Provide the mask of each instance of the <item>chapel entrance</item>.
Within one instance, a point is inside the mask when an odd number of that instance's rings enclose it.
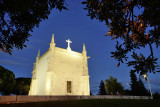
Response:
[[[71,93],[71,81],[67,81],[67,93]]]

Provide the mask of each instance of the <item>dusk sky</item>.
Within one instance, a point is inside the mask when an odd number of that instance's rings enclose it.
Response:
[[[104,36],[109,30],[105,24],[105,23],[97,21],[96,19],[92,20],[87,15],[87,11],[82,8],[86,5],[81,5],[81,0],[67,0],[69,10],[65,10],[59,11],[54,9],[52,13],[49,15],[49,19],[41,22],[39,28],[35,28],[31,34],[32,35],[26,43],[27,47],[22,50],[13,49],[12,55],[2,52],[0,54],[0,65],[14,72],[16,77],[32,77],[33,63],[35,62],[38,51],[40,48],[40,55],[44,54],[49,48],[53,32],[55,36],[55,42],[57,47],[67,48],[66,40],[69,39],[72,41],[71,48],[73,51],[82,52],[83,44],[84,42],[86,46],[87,55],[91,57],[88,61],[89,72],[90,78],[90,82],[91,92],[95,94],[98,92],[99,84],[101,80],[107,79],[111,76],[115,77],[120,82],[121,82],[125,89],[130,89],[129,82],[130,84],[130,76],[129,72],[131,68],[125,64],[121,64],[120,67],[117,67],[117,61],[113,58],[111,58],[110,52],[114,51],[115,49],[116,40],[111,40],[111,38]],[[160,92],[160,72],[155,74],[149,74],[149,78],[153,92],[158,91]],[[158,62],[160,65],[160,53],[159,49],[154,48],[154,55],[159,58]],[[149,48],[145,48],[138,52],[145,52],[147,56],[150,52]],[[146,81],[143,80],[147,89],[148,89],[148,85]]]

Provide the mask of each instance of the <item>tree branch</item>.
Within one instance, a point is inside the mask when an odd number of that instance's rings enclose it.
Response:
[[[153,49],[151,43],[148,43],[150,48],[152,59],[153,57]]]

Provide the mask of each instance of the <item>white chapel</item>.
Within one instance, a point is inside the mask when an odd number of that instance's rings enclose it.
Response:
[[[90,90],[89,79],[87,59],[88,59],[87,54],[84,43],[83,45],[83,49],[82,53],[76,52],[71,50],[70,45],[70,43],[72,43],[69,39],[65,41],[69,44],[68,45],[67,49],[60,48],[55,46],[56,45],[54,41],[54,36],[53,34],[52,39],[50,45],[50,47],[47,52],[45,52],[41,57],[40,55],[40,50],[36,58],[36,62],[34,64],[32,75],[32,79],[30,88],[29,95],[90,95]]]

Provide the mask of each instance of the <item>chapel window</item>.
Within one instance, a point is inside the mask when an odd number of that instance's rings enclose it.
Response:
[[[67,93],[71,93],[71,81],[67,81]]]

